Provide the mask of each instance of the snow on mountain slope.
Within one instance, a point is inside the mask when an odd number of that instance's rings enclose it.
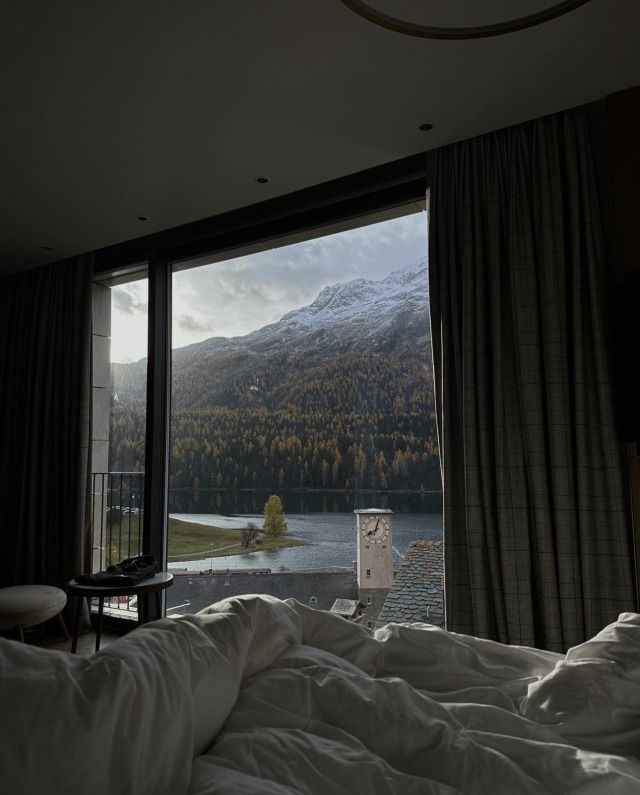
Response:
[[[410,343],[418,346],[428,339],[428,300],[426,262],[423,260],[391,273],[380,281],[358,279],[325,287],[310,305],[289,312],[278,321],[241,338],[248,348],[271,349],[284,343],[304,348],[319,344],[342,350],[358,350],[363,348],[393,350]]]
[[[287,324],[293,322],[310,325],[331,323],[340,320],[350,320],[353,316],[374,314],[378,317],[393,311],[402,302],[409,301],[415,304],[416,310],[419,306],[426,305],[427,289],[426,263],[424,261],[393,272],[384,279],[379,281],[360,279],[328,286],[322,290],[312,304],[286,314],[278,324]]]
[[[295,356],[309,368],[316,362],[351,353],[379,353],[413,357],[425,354],[429,337],[427,271],[424,259],[393,272],[378,282],[362,278],[329,286],[322,290],[311,304],[285,314],[280,320],[241,337],[227,338],[216,337],[173,351],[174,383],[186,392],[210,370],[215,369],[215,381],[222,386],[230,379],[236,379],[272,356]],[[146,359],[130,365],[113,365],[115,391],[143,400],[146,374]]]

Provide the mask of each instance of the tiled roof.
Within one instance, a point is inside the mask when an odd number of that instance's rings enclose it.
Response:
[[[413,542],[408,549],[403,562],[396,575],[393,587],[388,593],[378,618],[377,625],[381,626],[390,622],[422,622],[442,626],[444,622],[444,600],[443,596],[444,574],[443,547],[442,541],[427,541],[419,540]]]

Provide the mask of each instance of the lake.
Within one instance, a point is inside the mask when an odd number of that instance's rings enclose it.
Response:
[[[273,571],[284,570],[296,571],[308,569],[351,569],[356,558],[356,518],[352,510],[348,512],[332,512],[286,513],[289,535],[305,540],[308,545],[277,550],[262,551],[200,560],[169,563],[169,569],[187,569],[195,571],[211,568],[221,570],[229,569],[268,568]],[[440,495],[437,495],[436,510],[424,512],[398,512],[391,516],[394,565],[399,565],[406,550],[412,541],[419,539],[430,540],[442,540],[442,519]],[[172,512],[171,516],[181,520],[230,528],[242,528],[251,520],[260,528],[263,520],[262,513],[224,514],[188,512]],[[391,507],[370,496],[361,507]]]

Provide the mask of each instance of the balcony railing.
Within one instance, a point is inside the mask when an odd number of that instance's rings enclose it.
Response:
[[[142,526],[144,499],[144,472],[108,472],[93,474],[92,503],[93,531],[93,572],[103,570],[125,558],[142,553]],[[136,613],[136,597],[116,597],[105,601],[105,611],[115,611],[128,617],[134,617]]]
[[[142,541],[142,516],[144,501],[144,472],[111,472],[93,474],[92,504],[94,553],[94,570],[101,570],[123,559],[140,553]]]

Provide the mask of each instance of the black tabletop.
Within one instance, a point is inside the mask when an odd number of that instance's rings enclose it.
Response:
[[[79,583],[74,579],[70,580],[67,584],[66,590],[69,595],[80,596],[94,596],[127,595],[164,590],[173,584],[173,575],[168,572],[160,572],[134,585],[90,585]]]

